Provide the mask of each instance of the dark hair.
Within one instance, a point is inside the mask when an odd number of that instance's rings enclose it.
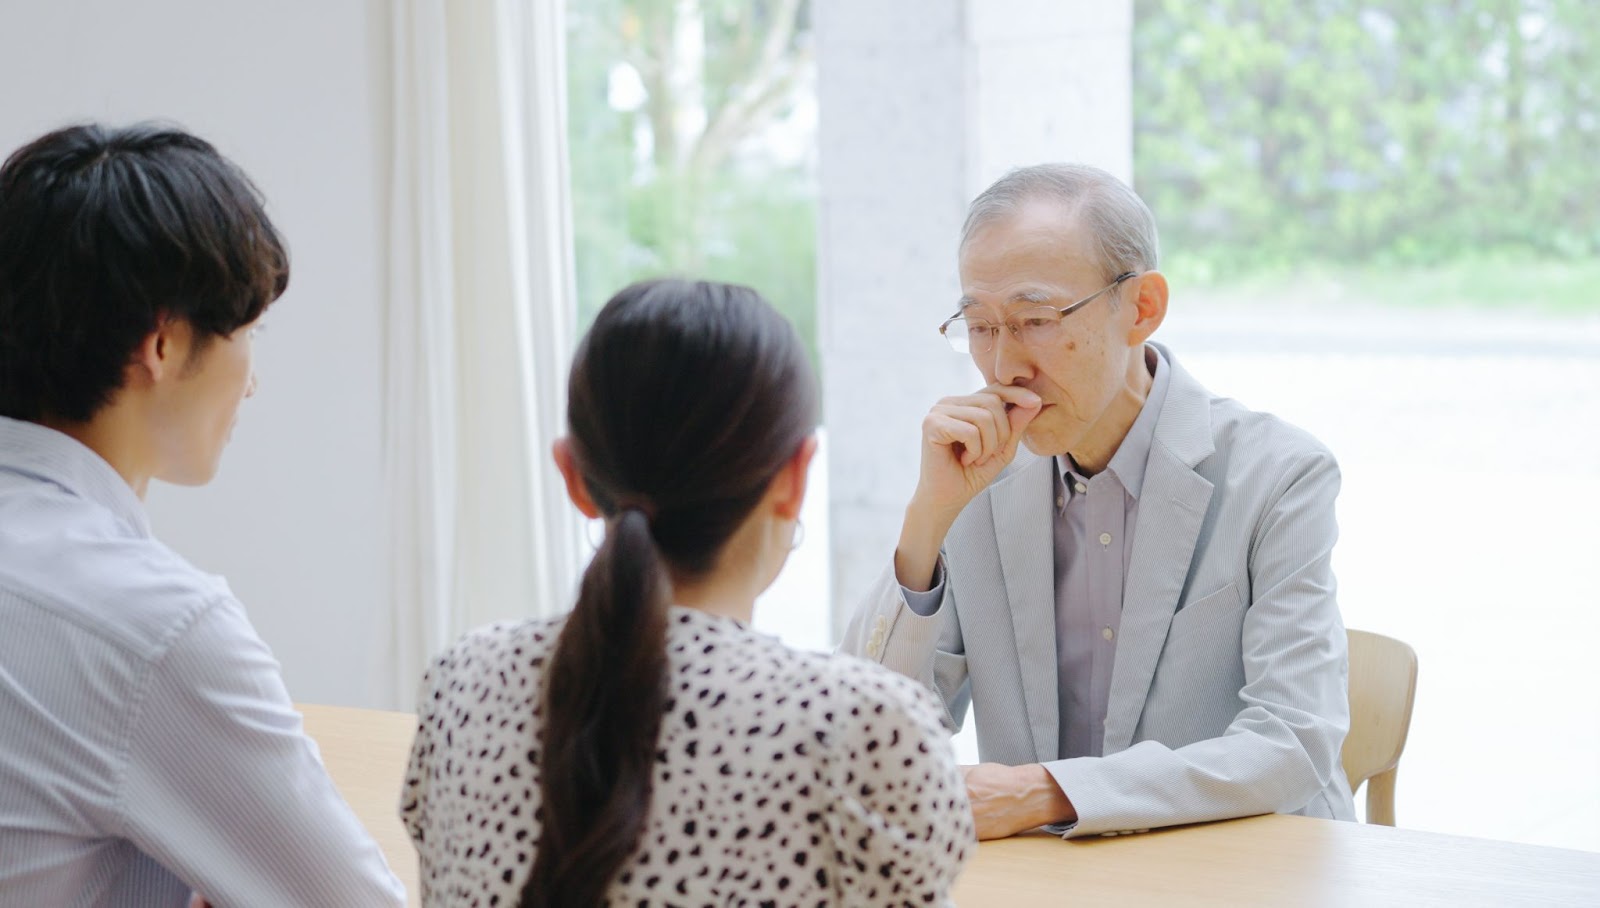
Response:
[[[18,150],[0,168],[0,415],[32,421],[54,418],[76,423],[90,419],[123,386],[125,369],[138,345],[167,318],[184,320],[196,331],[197,349],[254,321],[287,286],[289,270],[284,243],[265,213],[261,196],[246,176],[205,141],[175,128],[150,124],[114,129],[91,124],[53,131]]]
[[[665,637],[671,585],[668,568],[682,576],[702,576],[817,423],[816,380],[793,326],[750,288],[716,283],[662,280],[633,284],[610,299],[577,349],[568,385],[568,418],[573,455],[593,499],[607,517],[606,537],[583,576],[578,602],[565,624],[549,667],[543,705],[541,836],[532,873],[522,892],[522,907],[596,905],[639,839],[650,804],[658,732],[667,697]]]

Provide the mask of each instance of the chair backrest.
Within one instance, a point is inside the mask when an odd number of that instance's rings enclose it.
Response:
[[[1411,647],[1400,640],[1367,631],[1349,630],[1349,701],[1351,726],[1342,751],[1342,762],[1353,792],[1369,779],[1395,770],[1404,748],[1411,720],[1417,675],[1417,658]],[[1390,802],[1383,813],[1392,825],[1392,777],[1383,790]],[[1374,819],[1373,789],[1369,791],[1368,822],[1382,822]]]

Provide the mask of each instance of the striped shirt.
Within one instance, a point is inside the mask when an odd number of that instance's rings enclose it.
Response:
[[[222,579],[201,573],[152,537],[142,503],[109,464],[69,436],[29,423],[0,418],[0,905],[183,906],[192,889],[225,906],[390,906],[403,904],[403,891],[373,842],[333,787],[285,692],[277,664]]]

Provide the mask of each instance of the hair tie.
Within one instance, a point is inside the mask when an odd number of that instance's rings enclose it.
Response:
[[[618,503],[617,517],[630,511],[636,511],[643,515],[647,522],[653,522],[655,517],[655,508],[646,502],[635,500],[624,500]]]

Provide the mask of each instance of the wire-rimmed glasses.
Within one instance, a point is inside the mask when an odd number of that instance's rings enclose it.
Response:
[[[1138,274],[1130,271],[1119,275],[1107,285],[1089,296],[1063,307],[1036,306],[1013,313],[1003,323],[1015,339],[1027,347],[1036,349],[1052,347],[1062,339],[1062,325],[1065,318]],[[970,317],[959,312],[939,325],[940,332],[958,353],[970,355],[986,355],[993,350],[1001,325],[986,319]]]

